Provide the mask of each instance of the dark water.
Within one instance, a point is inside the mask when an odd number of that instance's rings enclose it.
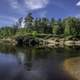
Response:
[[[75,57],[80,56],[80,47],[71,47],[59,48],[61,47],[55,48],[21,48],[10,46],[4,45],[0,45],[0,80],[77,80],[74,78],[65,71],[64,72],[63,67],[62,65],[64,61],[65,60],[71,57]]]

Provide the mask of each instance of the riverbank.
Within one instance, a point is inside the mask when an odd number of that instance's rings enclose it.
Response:
[[[75,58],[69,59],[64,61],[64,69],[71,75],[77,79],[75,80],[80,80],[80,57]]]
[[[14,39],[8,38],[6,39],[0,39],[0,44],[4,44],[13,45],[13,46],[17,44],[16,40]]]
[[[52,40],[48,40],[49,43],[48,46],[53,46],[57,45],[62,46],[80,46],[80,40],[76,41],[70,40],[64,40],[66,41],[62,40],[57,40],[59,41]]]
[[[48,39],[40,38],[34,38],[35,42],[36,40],[37,39],[39,42],[40,46],[45,46],[49,47],[60,46],[64,47],[65,46],[80,46],[80,40],[64,40],[64,37],[63,39],[59,39],[55,38],[56,39],[50,39],[52,38]],[[15,39],[8,38],[6,39],[0,39],[0,43],[9,44],[15,45],[19,42]],[[26,41],[27,41],[27,40],[26,39]]]

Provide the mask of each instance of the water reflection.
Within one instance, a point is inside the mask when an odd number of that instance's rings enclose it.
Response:
[[[59,48],[61,47],[55,48],[19,48],[15,46],[16,47],[12,46],[8,46],[7,45],[0,47],[0,54],[1,52],[0,57],[0,80],[77,80],[75,79],[74,79],[68,74],[63,70],[63,68],[62,64],[64,60],[70,57],[79,56],[80,56],[80,51],[78,47],[71,47]]]
[[[18,63],[17,58],[11,54],[0,54],[0,80],[19,80],[19,77],[20,78],[21,78],[20,75],[23,75],[21,69],[22,71],[22,66]],[[21,80],[22,80],[24,79],[20,79]]]

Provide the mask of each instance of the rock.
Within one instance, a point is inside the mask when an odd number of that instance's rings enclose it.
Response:
[[[39,40],[35,39],[31,39],[30,41],[30,45],[33,46],[34,46],[39,44]]]
[[[28,37],[24,38],[23,43],[24,45],[29,46],[29,42],[30,38],[26,38]]]
[[[39,40],[35,38],[29,37],[17,37],[16,40],[18,45],[22,45],[29,46],[34,46],[39,44]]]
[[[75,45],[75,41],[72,41],[68,40],[70,41],[66,41],[65,40],[64,45],[68,46],[72,46]]]
[[[80,80],[80,57],[76,58],[69,59],[64,61],[64,69],[70,74],[78,80]]]
[[[23,45],[23,41],[24,37],[17,37],[16,39],[17,45]]]

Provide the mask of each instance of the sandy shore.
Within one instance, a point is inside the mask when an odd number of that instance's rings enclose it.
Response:
[[[75,58],[69,59],[64,61],[64,69],[71,75],[77,79],[75,80],[80,80],[80,57]]]

